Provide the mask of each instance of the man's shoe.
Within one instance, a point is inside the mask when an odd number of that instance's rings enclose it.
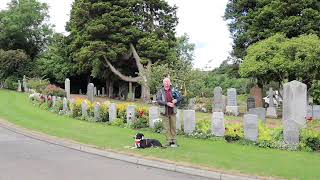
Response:
[[[171,144],[171,146],[169,147],[176,148],[179,146],[177,144]]]

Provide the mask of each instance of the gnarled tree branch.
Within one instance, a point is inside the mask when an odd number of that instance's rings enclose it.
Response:
[[[137,82],[142,78],[140,77],[131,77],[123,75],[122,73],[115,68],[105,56],[103,56],[106,63],[106,65],[104,62],[104,64],[107,68],[110,67],[110,70],[119,77],[123,80],[129,82]]]

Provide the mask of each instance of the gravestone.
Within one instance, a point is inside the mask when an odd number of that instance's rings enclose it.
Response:
[[[100,103],[96,103],[95,107],[94,108],[94,117],[95,121],[100,121]]]
[[[66,115],[68,111],[68,102],[67,98],[63,98],[63,111]]]
[[[258,135],[258,116],[253,114],[245,114],[244,117],[244,138],[248,140],[255,141],[257,141]]]
[[[94,96],[97,96],[97,88],[95,86],[93,92],[94,90]]]
[[[320,105],[313,105],[312,107],[312,111],[313,119],[320,119]]]
[[[248,111],[253,108],[255,108],[255,98],[254,97],[251,97],[247,98],[247,111]]]
[[[181,130],[181,114],[182,110],[181,109],[177,109],[176,118],[176,128],[177,132],[179,130]]]
[[[117,111],[116,104],[115,103],[111,103],[109,107],[109,121],[112,122],[117,118]]]
[[[184,132],[187,134],[188,134],[192,133],[195,129],[196,122],[195,119],[196,121],[195,114],[195,110],[184,110],[183,113],[184,128]]]
[[[82,90],[80,88],[79,90],[79,94],[81,95],[82,94]]]
[[[130,104],[127,108],[127,123],[130,124],[134,121],[135,121],[135,106],[131,105]]]
[[[65,81],[65,86],[66,96],[69,101],[70,97],[70,80],[67,78]]]
[[[153,106],[149,108],[149,126],[150,128],[154,128],[154,126],[155,122],[159,121],[159,116],[160,118],[159,112],[159,108],[155,106]]]
[[[313,107],[310,105],[308,105],[307,108],[307,114],[306,118],[309,119],[313,119]]]
[[[87,96],[90,102],[93,102],[94,100],[94,84],[93,83],[89,83],[87,89]]]
[[[260,120],[264,123],[266,123],[266,109],[262,107],[258,107],[256,108],[252,108],[246,113],[248,114],[252,114],[257,115],[259,120]]]
[[[73,112],[75,105],[75,100],[74,99],[70,99],[69,103],[71,104],[69,104],[70,110],[70,114],[73,114]]]
[[[299,142],[299,135],[300,129],[306,127],[307,94],[307,86],[304,84],[298,81],[291,81],[291,82],[284,84],[283,87],[284,94],[283,95],[283,123],[284,141],[289,144],[298,144]]]
[[[24,92],[28,92],[27,87],[27,80],[25,74],[23,77],[23,90]]]
[[[235,88],[231,88],[227,90],[227,100],[226,113],[230,114],[231,115],[238,116],[239,114],[239,106],[237,106],[237,93]]]
[[[20,92],[22,91],[22,89],[20,80],[18,80],[18,87],[17,91]]]
[[[251,87],[250,94],[253,98],[254,96],[255,102],[255,107],[263,107],[262,94],[262,89],[260,88],[256,85],[256,87],[255,85],[252,89]]]
[[[188,109],[191,110],[195,110],[195,108],[196,98],[192,98],[189,100]]]
[[[224,136],[225,132],[224,116],[223,112],[213,112],[212,117],[211,129],[213,134],[216,136]]]
[[[102,87],[102,96],[105,96],[105,89],[106,88]]]
[[[88,109],[86,101],[83,101],[81,106],[82,108],[82,117],[87,117],[88,115],[87,109]]]
[[[98,94],[99,97],[100,95],[100,91],[99,89],[97,94]]]
[[[57,96],[53,96],[52,99],[52,107],[55,107],[57,98],[55,97]]]
[[[213,112],[223,112],[224,106],[224,104],[222,94],[222,88],[220,87],[215,87],[214,90],[214,101]]]
[[[269,101],[269,105],[267,109],[266,115],[268,115],[266,116],[272,118],[276,118],[278,117],[277,114],[276,107],[274,105],[274,98],[273,98],[275,93],[274,92],[270,86],[268,93]]]

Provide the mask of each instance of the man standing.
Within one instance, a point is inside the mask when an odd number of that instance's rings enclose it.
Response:
[[[160,106],[161,106],[160,111],[160,112],[163,117],[163,122],[166,133],[166,138],[167,142],[166,146],[177,147],[176,132],[176,115],[175,117],[176,111],[176,106],[182,99],[181,95],[180,94],[176,89],[171,86],[171,83],[169,78],[165,78],[163,81],[163,86],[159,91],[157,95],[157,101]]]

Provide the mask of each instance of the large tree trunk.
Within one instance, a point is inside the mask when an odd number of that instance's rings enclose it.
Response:
[[[140,84],[142,92],[141,93],[141,97],[145,103],[146,102],[149,103],[150,101],[150,91],[149,80],[151,69],[151,61],[149,61],[146,67],[143,66],[140,61],[141,61],[141,59],[137,53],[133,45],[134,44],[130,44],[130,50],[132,51],[139,73],[140,74],[136,77],[125,76],[115,68],[105,56],[104,57],[105,62],[106,62],[105,66],[110,68],[111,71],[123,80],[127,82],[136,82]]]
[[[113,81],[110,80],[109,83],[108,92],[108,96],[109,98],[113,98]]]

